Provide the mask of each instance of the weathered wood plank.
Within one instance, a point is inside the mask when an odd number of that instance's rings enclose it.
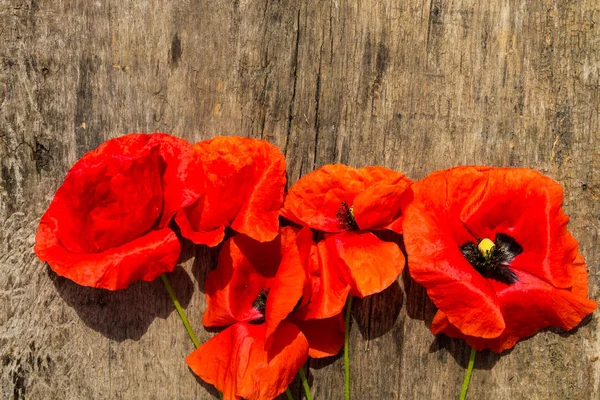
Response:
[[[117,294],[81,288],[53,274],[33,256],[32,248],[37,222],[69,167],[84,153],[105,140],[132,131],[168,131],[192,141],[227,134],[261,137],[279,146],[287,155],[289,183],[325,163],[340,162],[355,166],[378,164],[402,171],[415,180],[452,165],[478,164],[533,167],[558,180],[565,187],[565,208],[590,270],[591,298],[599,298],[600,256],[596,245],[600,231],[600,6],[595,0],[567,1],[403,1],[383,0],[339,1],[235,0],[231,2],[191,1],[118,1],[0,0],[0,385],[3,398],[136,399],[210,399],[215,392],[192,377],[182,360],[193,348],[159,282],[135,285]],[[354,398],[455,399],[463,377],[468,350],[462,342],[430,335],[426,322],[434,312],[423,291],[404,274],[398,285],[378,296],[355,303],[351,336],[352,388]],[[479,355],[470,390],[471,398],[516,399],[596,399],[600,397],[600,324],[595,316],[571,335],[549,330],[517,345],[513,351],[500,357],[487,352]],[[199,325],[205,304],[200,287],[207,269],[216,263],[216,251],[188,246],[186,259],[172,280],[202,341],[212,336]],[[342,359],[311,361],[312,388],[316,399],[341,399],[343,380]]]

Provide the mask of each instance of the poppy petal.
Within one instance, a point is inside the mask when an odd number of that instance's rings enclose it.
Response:
[[[304,320],[329,318],[338,314],[342,311],[351,288],[344,278],[345,272],[341,273],[344,269],[337,257],[335,253],[328,249],[324,240],[317,244],[313,257],[317,258],[313,260],[309,278],[311,287],[310,292],[309,302],[295,313],[296,318]]]
[[[281,214],[286,218],[301,225],[327,232],[338,232],[342,229],[336,215],[343,201],[350,206],[356,195],[364,189],[364,184],[358,170],[341,164],[328,164],[304,176],[295,183],[288,191]]]
[[[308,341],[309,347],[309,356],[315,358],[322,358],[337,355],[340,351],[344,344],[344,322],[343,315],[340,313],[333,317],[324,319],[299,320],[292,317],[291,319],[300,329]]]
[[[428,295],[439,309],[447,315],[451,323],[459,327],[464,332],[471,335],[492,338],[501,334],[506,326],[495,293],[485,278],[474,269],[465,258],[454,241],[448,226],[439,221],[424,208],[429,206],[425,204],[414,204],[406,209],[403,227],[404,231],[404,242],[409,259],[409,269],[412,277],[427,289]]]
[[[325,240],[328,252],[341,267],[340,272],[347,280],[351,287],[350,295],[362,297],[381,292],[395,281],[404,268],[405,260],[403,254],[395,243],[382,241],[369,231],[345,231],[338,234],[328,236]]]
[[[260,242],[241,234],[236,235],[224,242],[219,255],[218,265],[216,269],[209,272],[205,282],[205,291],[207,307],[203,317],[203,325],[208,326],[226,326],[238,321],[253,321],[262,319],[264,315],[252,305],[261,292],[268,293],[275,278],[283,255],[293,245],[295,238],[294,228],[285,227],[275,239],[270,242]]]
[[[369,187],[355,198],[353,204],[353,211],[356,222],[359,228],[363,230],[368,229],[383,229],[401,218],[401,211],[403,204],[403,197],[409,184],[401,180],[402,184],[392,185],[378,185]]]
[[[308,357],[308,342],[300,330],[294,324],[282,322],[275,333],[273,343],[269,349],[265,351],[265,325],[254,325],[247,323],[237,323],[212,338],[188,356],[186,362],[193,372],[205,381],[213,385],[223,393],[224,400],[230,400],[243,398],[247,400],[270,400],[284,392]]]
[[[299,180],[289,189],[281,215],[290,220],[301,225],[326,232],[335,233],[345,229],[340,223],[336,215],[344,203],[351,207],[356,198],[371,186],[380,185],[389,186],[393,185],[404,189],[411,183],[403,174],[381,167],[368,167],[357,169],[341,164],[328,164],[306,175]],[[386,211],[387,215],[377,215],[370,205],[373,195],[382,194],[389,200],[396,196],[387,192],[374,190],[376,192],[363,194],[359,206],[365,214],[362,220],[363,224],[385,225],[393,221],[383,221],[391,214],[399,214],[395,204]]]
[[[505,285],[499,282],[493,284],[498,292],[503,314],[506,316],[506,328],[499,337],[488,339],[466,335],[449,321],[447,316],[441,310],[436,314],[431,328],[433,333],[443,333],[449,336],[465,339],[469,345],[477,350],[488,348],[499,353],[513,347],[517,341],[530,336],[549,326],[558,326],[566,330],[570,330],[576,326],[597,307],[596,302],[587,299],[587,295],[582,297],[577,293],[563,289],[555,288],[535,276],[523,271],[517,271],[519,281],[511,285]],[[583,274],[588,275],[584,270]]]
[[[472,176],[484,176],[486,189],[478,199],[464,208],[461,217],[466,225],[481,238],[490,237],[493,241],[493,235],[500,232],[510,235],[524,248],[523,253],[513,261],[512,265],[532,273],[555,287],[566,288],[572,287],[571,264],[577,253],[577,242],[567,231],[568,220],[561,208],[563,197],[562,189],[558,183],[534,170],[524,169],[485,169],[475,172],[469,170],[466,174],[459,170],[451,173],[459,174],[464,180],[477,179]]]
[[[318,256],[317,246],[313,238],[313,231],[307,227],[303,227],[298,233],[296,241],[301,262],[305,270],[306,277],[301,300],[296,309],[302,309],[313,301],[313,278],[320,275],[319,257]]]
[[[283,238],[281,242],[288,243],[275,277],[271,283],[265,311],[266,321],[266,327],[267,347],[271,344],[272,337],[278,326],[294,309],[298,304],[302,296],[307,276],[306,270],[302,262],[296,242],[295,244],[296,235],[292,227],[286,227],[282,229],[281,235],[286,235],[291,237]]]
[[[570,291],[576,296],[582,298],[588,298],[588,274],[586,264],[584,259],[582,255],[578,252],[572,265],[573,277],[573,286]]]
[[[469,210],[469,204],[476,202],[482,197],[486,187],[486,181],[484,175],[478,172],[481,170],[474,167],[459,167],[449,170],[433,172],[425,178],[414,183],[408,190],[412,192],[412,201],[406,208],[404,217],[403,230],[407,227],[411,231],[418,228],[408,216],[408,210],[413,210],[413,214],[418,213],[428,213],[441,228],[446,228],[446,233],[451,235],[444,238],[446,240],[453,240],[457,247],[469,242],[473,242],[478,239],[463,222],[462,218],[464,213],[463,209]],[[469,179],[464,178],[469,175]]]
[[[164,207],[158,225],[162,227],[167,226],[175,214],[182,208],[190,205],[197,200],[205,190],[205,178],[201,166],[201,160],[190,144],[185,140],[166,134],[157,133],[143,136],[150,136],[148,145],[157,147],[161,158],[162,180],[164,195]]]
[[[225,226],[221,225],[210,231],[203,231],[197,228],[194,228],[191,224],[192,219],[188,218],[187,212],[194,209],[194,204],[191,207],[185,208],[177,213],[175,217],[175,223],[179,226],[182,236],[197,244],[204,244],[210,247],[214,247],[221,243],[225,235]]]
[[[210,140],[199,142],[193,146],[202,162],[206,176],[206,191],[205,196],[186,210],[190,228],[203,232],[212,232],[223,226],[230,226],[237,231],[262,242],[273,240],[277,234],[279,225],[278,218],[280,209],[283,203],[283,194],[286,180],[284,156],[276,147],[263,140],[237,137],[217,137]],[[181,232],[197,244],[204,244],[202,235],[193,235],[190,231]]]
[[[175,212],[195,199],[203,189],[202,175],[192,183],[186,181],[190,166],[199,160],[189,143],[165,134],[152,134],[131,134],[107,141],[96,149],[87,153],[72,167],[40,222],[35,248],[37,255],[60,274],[68,277],[83,285],[115,290],[125,288],[135,279],[149,280],[174,267],[180,252],[179,244],[174,244],[174,235],[166,226]],[[148,270],[144,269],[143,264],[147,264]]]
[[[366,186],[379,185],[397,185],[406,186],[410,184],[411,182],[404,174],[381,166],[369,166],[358,169],[362,179]]]
[[[42,261],[47,262],[57,274],[72,280],[80,285],[111,290],[126,289],[134,280],[152,281],[162,274],[173,270],[176,266],[180,251],[179,241],[175,233],[168,228],[153,230],[143,236],[128,242],[121,246],[113,248],[97,253],[71,253],[61,244],[56,233],[57,229],[57,220],[45,214],[42,218],[36,237],[35,252]]]
[[[365,182],[367,189],[356,197],[353,203],[353,209],[356,221],[360,229],[388,229],[402,235],[402,209],[411,202],[412,194],[408,189],[412,185],[412,181],[403,174],[386,168],[374,166],[375,167],[364,167],[359,170]]]
[[[147,146],[149,135],[129,135],[119,142],[110,141],[96,150],[85,155],[72,167],[45,214],[45,217],[55,219],[57,238],[67,251],[74,253],[97,253],[113,247],[117,247],[141,236],[155,225],[161,214],[163,207],[163,192],[159,167],[159,153]]]

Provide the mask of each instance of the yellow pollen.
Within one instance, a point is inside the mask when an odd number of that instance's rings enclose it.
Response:
[[[484,239],[479,242],[478,247],[478,248],[481,254],[486,258],[488,258],[491,254],[495,246],[494,242],[487,238]]]

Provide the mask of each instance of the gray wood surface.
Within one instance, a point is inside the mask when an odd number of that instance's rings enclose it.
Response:
[[[354,166],[385,165],[418,179],[435,170],[462,164],[533,167],[559,181],[565,187],[565,209],[571,217],[570,227],[589,265],[591,297],[598,299],[600,279],[598,237],[600,230],[600,4],[595,0],[568,1],[556,0],[428,0],[260,0],[0,0],[0,398],[5,399],[212,399],[215,392],[194,377],[182,360],[193,348],[160,282],[138,283],[119,294],[83,288],[56,276],[31,251],[38,221],[70,166],[83,154],[110,138],[134,131],[167,131],[191,141],[232,134],[264,138],[279,146],[287,155],[289,182],[326,163],[341,162]],[[460,341],[431,335],[426,324],[434,309],[422,290],[404,274],[397,285],[374,298],[355,303],[351,337],[352,399],[455,399],[459,393],[469,349]],[[500,356],[487,352],[478,354],[469,399],[600,399],[600,325],[596,314],[571,334],[548,329]],[[207,269],[216,263],[216,251],[186,245],[185,258],[171,278],[202,341],[213,335],[200,326],[205,303],[200,288]],[[343,367],[341,359],[310,362],[312,389],[315,399],[342,399]],[[293,391],[301,398],[297,381]]]

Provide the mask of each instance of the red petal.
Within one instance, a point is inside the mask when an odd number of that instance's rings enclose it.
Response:
[[[301,320],[297,319],[292,316],[291,319],[300,329],[308,341],[309,347],[309,356],[315,358],[322,358],[337,355],[340,351],[344,344],[344,320],[341,313],[333,317],[325,319],[321,319]]]
[[[321,241],[317,246],[312,257],[309,279],[311,284],[309,302],[295,313],[296,318],[305,320],[314,319],[322,319],[334,316],[341,312],[346,302],[350,287],[346,282],[344,268],[340,263],[337,256],[330,251],[327,247],[325,241]]]
[[[162,171],[162,182],[164,193],[164,206],[158,226],[167,226],[174,215],[181,209],[194,203],[205,190],[205,180],[201,165],[201,160],[188,142],[167,134],[151,134],[148,146],[156,146],[160,154],[162,161],[160,165]]]
[[[306,175],[296,182],[288,191],[281,214],[292,221],[305,226],[328,232],[337,232],[342,230],[336,215],[343,201],[351,205],[355,196],[365,188],[358,170],[341,164],[328,164]]]
[[[161,213],[163,206],[163,192],[159,167],[158,153],[147,146],[149,135],[130,135],[118,140],[110,141],[96,150],[85,155],[70,170],[45,215],[56,220],[56,233],[63,246],[69,251],[75,253],[97,253],[113,247],[120,246],[142,235],[154,226]]]
[[[114,289],[127,287],[134,279],[150,279],[167,270],[172,270],[179,254],[179,246],[172,243],[172,232],[165,228],[174,213],[197,197],[203,186],[201,175],[194,183],[185,182],[188,166],[199,160],[188,143],[165,134],[131,134],[108,141],[95,150],[85,154],[70,170],[41,221],[36,244],[36,250],[42,260],[46,260],[57,273],[71,278],[84,285]],[[147,272],[141,263],[149,264]],[[148,253],[140,256],[141,251]]]
[[[246,323],[238,323],[218,334],[187,357],[186,362],[195,374],[221,391],[225,400],[230,400],[243,398],[247,400],[270,400],[284,392],[293,380],[295,375],[308,358],[308,341],[295,325],[283,321],[275,332],[273,345],[265,352],[265,325],[254,325]]]
[[[383,229],[400,219],[403,205],[403,198],[406,192],[408,185],[408,181],[402,181],[402,184],[390,185],[383,185],[371,186],[361,193],[354,199],[353,210],[356,222],[360,229]],[[402,226],[399,223],[393,226]]]
[[[319,258],[317,250],[317,246],[313,239],[313,231],[307,227],[303,227],[298,233],[296,241],[301,262],[305,270],[306,277],[302,295],[301,303],[296,307],[301,309],[313,302],[313,279],[316,274],[317,278],[320,273]]]
[[[355,198],[372,186],[379,185],[396,185],[405,189],[410,181],[402,174],[380,167],[368,167],[357,169],[340,164],[328,164],[308,174],[296,182],[289,190],[282,212],[283,216],[299,224],[327,232],[338,232],[344,229],[340,224],[336,215],[344,201],[349,207],[354,203]],[[386,215],[375,216],[369,208],[373,194],[383,194],[379,190],[372,193],[364,193],[360,202],[360,208],[365,211],[364,223],[374,223],[382,226],[389,224],[393,220],[385,221],[392,213],[395,217],[398,213],[397,204],[392,204]],[[384,194],[390,199],[395,196]]]
[[[285,250],[275,278],[271,283],[265,311],[266,321],[266,330],[267,344],[270,345],[273,334],[281,322],[294,310],[302,296],[307,278],[307,273],[302,261],[296,242],[296,234],[292,227],[284,227],[281,234],[289,237],[281,239],[283,242],[288,244]]]
[[[444,240],[453,240],[457,247],[469,242],[474,242],[477,238],[468,229],[463,222],[462,217],[469,208],[471,203],[478,200],[486,189],[484,176],[479,172],[483,167],[479,169],[475,167],[459,167],[449,170],[434,172],[411,186],[409,190],[413,192],[413,199],[405,211],[403,230],[408,226],[410,230],[419,228],[409,219],[407,220],[408,210],[412,209],[413,213],[424,213],[429,215],[435,223],[445,230],[447,235]]]
[[[530,336],[549,326],[558,326],[566,330],[570,330],[576,326],[597,307],[596,302],[587,299],[587,295],[582,297],[578,293],[563,289],[554,288],[539,278],[522,271],[516,271],[519,277],[519,281],[509,286],[496,282],[492,282],[497,291],[502,311],[505,316],[506,328],[498,338],[488,339],[466,335],[450,322],[445,314],[440,311],[436,315],[432,324],[432,332],[437,333],[443,333],[449,336],[465,339],[470,346],[478,350],[489,348],[498,353],[513,347],[517,341]],[[580,273],[587,275],[585,271]]]
[[[293,228],[285,227],[273,241],[262,243],[243,235],[236,235],[224,243],[219,255],[218,267],[208,273],[205,284],[205,290],[207,306],[203,319],[203,324],[207,326],[224,326],[240,321],[252,321],[260,319],[264,316],[256,309],[251,306],[261,291],[269,291],[274,281],[283,255],[295,241],[295,233]]]
[[[221,227],[230,225],[235,230],[261,242],[273,240],[278,231],[278,215],[283,202],[283,193],[285,185],[285,158],[276,147],[262,140],[237,137],[217,137],[210,140],[197,143],[194,147],[202,160],[207,179],[206,195],[186,211],[190,226],[195,230],[202,232],[211,232]],[[183,235],[202,245],[202,236],[196,236],[189,232],[181,230]]]
[[[179,227],[182,235],[196,244],[204,244],[211,247],[214,247],[221,243],[225,235],[225,226],[222,225],[217,227],[211,231],[202,231],[201,229],[193,227],[190,222],[195,220],[188,218],[188,212],[192,212],[196,208],[193,206],[184,209],[178,212],[175,217],[175,221]]]
[[[403,226],[404,232],[404,242],[408,257],[411,276],[427,289],[428,294],[437,307],[447,315],[451,323],[459,327],[464,332],[471,335],[492,338],[501,334],[506,326],[494,291],[485,278],[474,269],[465,258],[454,240],[445,219],[445,214],[438,215],[430,212],[430,204],[414,203],[406,209]]]
[[[470,170],[467,174],[460,170],[453,173],[465,180],[479,179],[482,175],[486,186],[481,196],[473,196],[473,200],[463,211],[461,218],[479,238],[488,237],[493,240],[496,233],[501,232],[510,235],[525,249],[511,264],[537,276],[556,287],[567,288],[572,286],[571,264],[577,253],[577,242],[567,231],[568,218],[564,214],[561,208],[563,195],[559,184],[535,171],[527,169],[482,169],[476,172]]]
[[[62,246],[57,235],[57,220],[46,213],[42,218],[36,237],[35,252],[41,260],[47,262],[57,274],[72,280],[80,285],[111,290],[126,289],[134,280],[152,281],[163,273],[172,271],[175,267],[180,253],[180,247],[178,239],[174,232],[167,228],[152,231],[119,247],[112,248],[98,253],[78,254],[71,253]]]
[[[575,258],[572,264],[573,278],[573,286],[570,291],[576,296],[582,298],[588,298],[588,274],[584,258],[579,252]]]
[[[356,232],[346,231],[327,237],[325,241],[329,254],[337,259],[342,267],[340,272],[344,275],[352,288],[350,293],[361,298],[370,295],[381,292],[395,281],[404,268],[405,260],[398,246],[394,243],[382,241],[371,232],[363,231]]]

